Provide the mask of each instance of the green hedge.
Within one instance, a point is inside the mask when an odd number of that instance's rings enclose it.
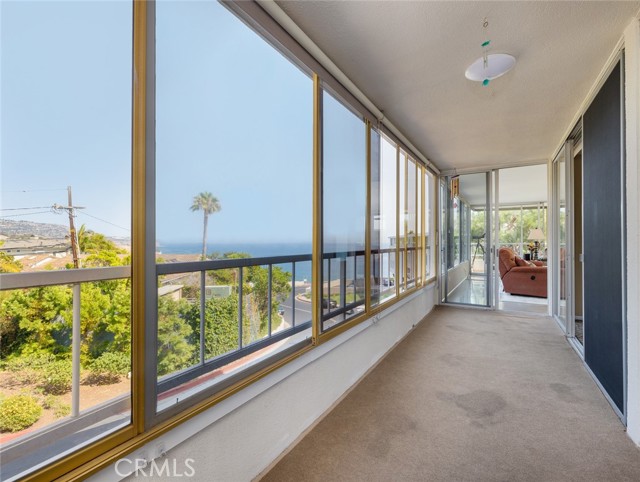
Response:
[[[119,353],[105,352],[92,362],[89,368],[90,373],[86,381],[90,384],[96,384],[100,385],[117,383],[123,375],[127,375],[130,370],[130,356],[124,353]]]
[[[35,423],[40,417],[42,413],[42,408],[38,403],[36,399],[27,395],[19,395],[8,397],[0,402],[0,431],[5,432],[17,432],[26,429]]]

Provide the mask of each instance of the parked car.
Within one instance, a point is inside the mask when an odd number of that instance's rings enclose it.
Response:
[[[329,309],[336,308],[337,306],[337,304],[335,300],[323,298],[322,303],[322,308],[325,309]]]

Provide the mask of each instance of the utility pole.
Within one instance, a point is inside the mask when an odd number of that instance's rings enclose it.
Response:
[[[77,236],[74,224],[74,209],[72,201],[72,190],[71,186],[67,186],[68,196],[68,210],[70,229],[71,243],[73,260],[74,268],[79,268],[78,249],[78,243]]]
[[[73,262],[74,268],[79,268],[79,252],[77,235],[74,223],[74,219],[75,215],[74,210],[77,209],[83,209],[83,207],[73,206],[72,199],[72,190],[71,186],[67,186],[68,198],[68,206],[63,206],[56,204],[52,205],[54,210],[66,210],[68,214],[69,218],[69,224],[71,243]]]

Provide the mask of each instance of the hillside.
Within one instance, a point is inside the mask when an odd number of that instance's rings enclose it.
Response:
[[[39,223],[21,220],[12,220],[0,219],[0,234],[14,239],[22,237],[35,236],[44,238],[57,239],[63,238],[69,234],[69,227],[64,225],[45,223]]]

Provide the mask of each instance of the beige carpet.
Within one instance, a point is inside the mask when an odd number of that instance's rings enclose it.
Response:
[[[623,481],[640,481],[640,450],[628,439],[620,422],[553,321],[545,317],[510,316],[486,311],[438,308],[397,347],[327,416],[264,477],[263,481]]]

